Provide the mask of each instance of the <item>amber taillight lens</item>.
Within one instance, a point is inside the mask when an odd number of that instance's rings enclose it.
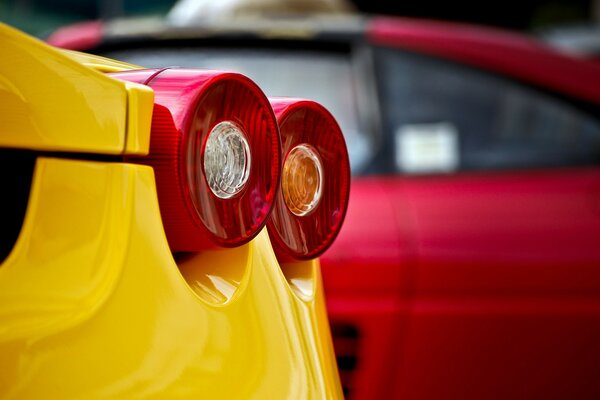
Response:
[[[281,190],[277,197],[272,215],[267,226],[274,250],[280,261],[304,260],[318,257],[331,245],[340,230],[347,208],[350,184],[350,170],[347,150],[342,133],[335,119],[324,107],[312,101],[295,99],[270,98],[279,125],[282,144],[283,161]]]
[[[143,71],[113,74],[114,77],[146,84],[155,91],[155,103],[151,127],[150,153],[137,161],[153,166],[155,172],[160,209],[167,238],[172,251],[197,251],[218,246],[233,247],[250,241],[264,226],[271,212],[279,186],[281,167],[281,150],[277,124],[270,104],[258,86],[241,74],[211,71],[180,69],[148,70],[145,78]]]
[[[298,216],[304,216],[312,212],[318,205],[323,193],[323,166],[319,156],[318,151],[308,144],[301,144],[292,148],[287,154],[283,164],[282,185],[282,194],[284,202],[290,212]]]

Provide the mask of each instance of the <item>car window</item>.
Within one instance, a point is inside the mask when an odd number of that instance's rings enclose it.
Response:
[[[375,64],[385,137],[373,167],[376,172],[429,173],[450,172],[460,170],[475,170],[553,167],[596,164],[600,161],[600,122],[597,118],[566,100],[504,78],[453,63],[407,52],[381,47],[374,50]]]
[[[371,156],[371,138],[360,126],[357,109],[356,91],[350,55],[331,52],[315,52],[303,50],[264,49],[234,48],[223,49],[207,48],[143,48],[108,52],[105,56],[140,65],[151,65],[157,67],[174,66],[228,70],[239,72],[253,79],[265,92],[268,96],[288,96],[311,99],[321,103],[334,115],[341,127],[346,139],[353,173],[361,171]]]

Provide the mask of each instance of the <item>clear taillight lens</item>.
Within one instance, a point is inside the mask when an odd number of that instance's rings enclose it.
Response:
[[[347,150],[341,130],[332,115],[318,103],[306,100],[270,98],[279,125],[282,144],[282,153],[284,158],[281,191],[277,197],[272,215],[267,225],[275,253],[280,261],[303,260],[319,257],[331,244],[340,230],[347,208],[350,184],[350,170]]]
[[[248,141],[241,127],[230,121],[223,121],[214,126],[209,134],[206,141],[203,152],[203,172],[210,188],[214,195],[222,199],[228,199],[240,193],[244,188],[249,178],[251,166],[251,155]]]

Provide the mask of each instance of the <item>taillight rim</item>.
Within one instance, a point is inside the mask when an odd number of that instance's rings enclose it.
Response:
[[[236,247],[251,241],[266,225],[279,190],[281,169],[281,144],[277,122],[267,97],[253,81],[243,75],[234,72],[182,69],[165,69],[151,75],[151,71],[136,74],[132,79],[141,80],[147,74],[145,83],[155,91],[155,102],[149,154],[136,160],[154,167],[162,219],[169,244],[173,252],[199,251],[221,247]],[[209,135],[216,126],[224,122],[239,126],[247,139],[248,153],[251,160],[247,180],[237,192],[227,198],[221,198],[212,192],[204,172],[205,149]],[[202,192],[201,199],[192,199],[198,192]],[[219,224],[228,226],[220,230]],[[121,73],[119,78],[127,80]]]
[[[314,118],[320,116],[316,119],[326,123],[327,127],[321,129],[320,133],[329,130],[331,137],[335,137],[335,151],[326,151],[320,148],[317,153],[323,162],[324,187],[326,191],[316,208],[309,213],[301,216],[296,215],[289,210],[282,199],[281,188],[277,198],[272,215],[267,225],[274,250],[280,262],[302,261],[316,258],[326,251],[333,242],[341,230],[348,206],[350,191],[350,167],[346,143],[341,130],[336,120],[327,109],[318,103],[311,100],[288,98],[269,98],[274,110],[279,126],[282,143],[282,153],[284,160],[288,157],[290,150],[299,145],[305,144],[317,148],[321,147],[324,136],[316,132],[306,132],[306,125],[305,131],[293,138],[288,137],[287,125],[298,112],[305,111]],[[339,209],[330,213],[329,229],[318,229],[313,225],[312,234],[321,235],[319,244],[311,248],[297,249],[289,247],[289,240],[296,240],[300,237],[307,237],[306,225],[317,224],[324,219],[322,215],[319,221],[314,220],[319,217],[319,207],[326,207],[328,200],[336,196]],[[286,220],[285,224],[301,226],[298,235],[284,235],[277,226],[282,215]],[[331,191],[334,186],[331,182],[339,177],[339,191]],[[341,175],[330,173],[335,170],[335,154],[339,157],[336,161]],[[278,226],[282,226],[281,220]]]
[[[193,210],[197,211],[190,213],[197,226],[204,230],[214,244],[218,247],[236,247],[251,241],[266,226],[274,204],[280,186],[281,166],[281,144],[278,125],[275,116],[266,96],[258,85],[243,75],[231,72],[220,72],[206,84],[217,85],[221,82],[229,80],[237,82],[247,87],[258,101],[267,121],[273,123],[267,129],[273,139],[270,150],[264,150],[263,154],[271,155],[274,159],[267,163],[264,157],[251,156],[260,148],[259,142],[261,134],[251,135],[246,121],[228,107],[233,103],[223,101],[224,107],[231,112],[226,115],[221,114],[208,124],[204,134],[200,139],[200,148],[205,149],[211,131],[218,125],[224,122],[239,126],[246,136],[248,141],[250,156],[258,162],[262,159],[264,165],[270,165],[270,174],[261,173],[260,168],[251,166],[247,181],[238,193],[226,199],[220,198],[210,190],[209,183],[203,170],[200,178],[204,189],[209,188],[207,192],[209,197],[195,202],[192,187],[188,184],[182,184],[187,193],[186,200],[192,200],[188,211]],[[230,230],[225,238],[209,226],[214,217],[214,210],[202,212],[198,209],[198,205],[204,203],[210,198],[218,204],[227,204],[232,213],[243,208],[245,203],[257,202],[256,181],[267,177],[269,174],[271,178],[270,187],[265,195],[265,204],[254,211],[256,221],[243,231],[239,231],[237,236],[232,236],[237,233]],[[204,99],[200,93],[194,100],[193,113],[190,113],[182,128],[188,135],[187,140],[182,140],[181,147],[189,146],[188,142],[192,137],[190,133],[197,118]],[[181,157],[182,167],[188,169],[189,157]],[[220,220],[234,218],[233,214],[225,215],[222,212],[219,216]],[[202,150],[198,162],[203,166],[205,154]],[[213,223],[213,228],[218,229],[222,226]],[[232,98],[238,98],[239,93],[235,94]]]

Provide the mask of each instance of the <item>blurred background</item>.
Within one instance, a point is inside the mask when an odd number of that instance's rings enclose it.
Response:
[[[430,1],[424,0],[418,1],[352,0],[356,9],[364,13],[383,14],[439,19],[466,22],[503,27],[520,30],[535,30],[565,24],[598,22],[600,18],[600,0],[533,0],[518,2],[506,2]],[[64,0],[3,0],[0,4],[0,20],[8,23],[34,35],[45,35],[64,24],[93,19],[108,19],[116,17],[165,14],[174,4],[176,0],[102,0],[92,1]]]
[[[600,344],[600,106],[600,0],[561,0],[509,2],[338,0],[182,0],[176,4],[171,0],[103,0],[86,2],[71,0],[5,0],[0,5],[0,19],[62,47],[85,51],[149,67],[181,66],[239,71],[254,79],[268,95],[306,97],[320,102],[332,112],[344,131],[354,177],[345,224],[332,248],[321,258],[330,323],[345,396],[354,399],[534,399],[600,399]],[[76,25],[54,32],[58,27],[89,20],[102,21]]]

